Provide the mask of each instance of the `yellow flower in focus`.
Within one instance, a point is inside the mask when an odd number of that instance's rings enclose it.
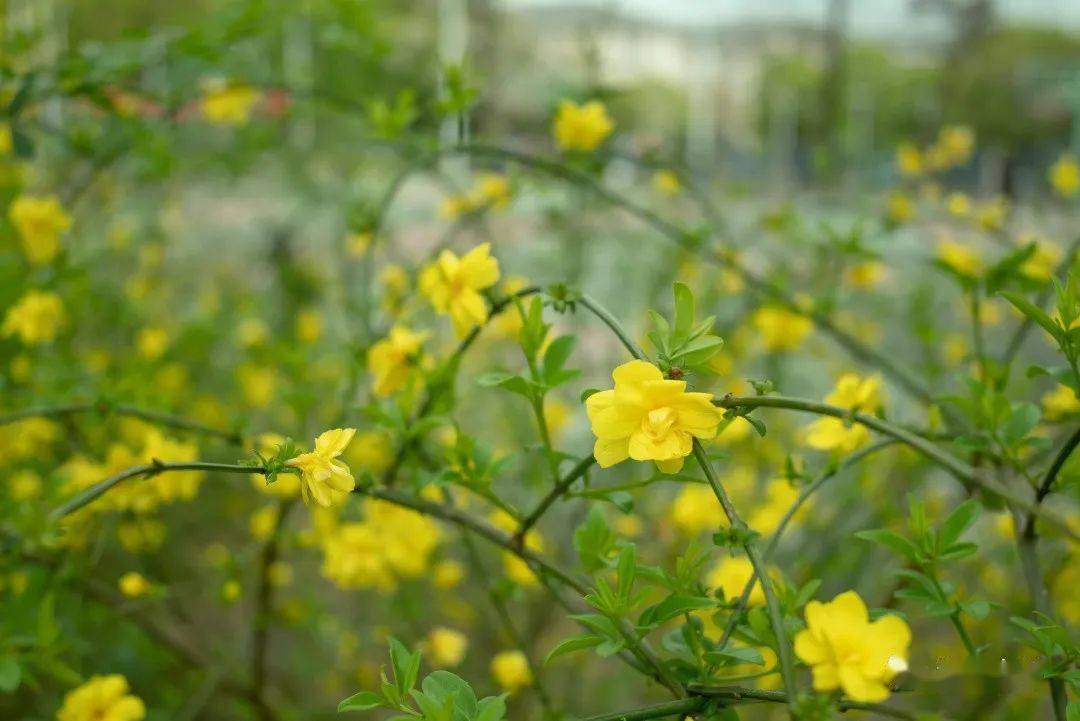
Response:
[[[813,323],[810,318],[782,307],[765,307],[757,309],[752,317],[751,322],[758,334],[761,338],[766,349],[773,352],[780,351],[789,351],[797,349],[813,328]]]
[[[468,639],[463,633],[446,627],[435,627],[429,633],[426,640],[426,649],[433,664],[440,668],[453,668],[458,666],[464,659],[468,646]]]
[[[1043,395],[1041,399],[1044,413],[1048,420],[1057,420],[1080,412],[1080,401],[1071,387],[1059,383],[1053,390]]]
[[[580,105],[568,100],[562,100],[559,104],[553,126],[553,131],[557,145],[563,150],[589,152],[593,151],[610,135],[614,128],[614,124],[609,115],[605,106],[599,101],[590,101]]]
[[[814,690],[826,692],[841,689],[848,698],[858,702],[881,702],[891,694],[887,684],[899,673],[906,671],[911,632],[907,624],[898,616],[886,615],[870,623],[866,606],[855,591],[846,591],[827,603],[810,601],[805,608],[807,628],[796,635],[794,645],[796,655],[812,669]]]
[[[817,450],[833,451],[843,454],[852,452],[863,446],[869,441],[870,435],[868,429],[861,424],[830,416],[823,416],[810,424],[807,428],[806,443]],[[876,375],[864,378],[852,373],[848,373],[841,376],[833,390],[825,399],[825,403],[858,412],[872,412],[882,405],[881,378]]]
[[[459,562],[452,560],[444,560],[435,565],[432,576],[432,584],[437,588],[444,589],[451,589],[458,586],[465,576],[465,569]]]
[[[670,170],[659,170],[653,174],[651,182],[653,190],[657,193],[664,196],[672,197],[679,194],[682,189],[682,185],[677,174]]]
[[[457,335],[464,338],[472,328],[484,323],[488,316],[488,307],[480,292],[494,285],[500,279],[498,261],[490,255],[490,243],[482,243],[460,258],[450,250],[443,250],[436,261],[422,269],[419,279],[419,289],[438,313],[450,315]]]
[[[163,355],[168,346],[169,340],[169,334],[165,329],[158,327],[148,327],[140,330],[136,338],[136,347],[140,355],[147,360],[153,360],[158,358]]]
[[[36,345],[53,341],[59,332],[64,320],[64,304],[57,294],[46,291],[29,290],[7,311],[0,329],[5,337],[17,335],[24,345]]]
[[[346,253],[351,257],[355,259],[361,259],[366,255],[372,244],[373,240],[372,232],[366,231],[348,233],[345,240],[345,245]]]
[[[684,484],[671,505],[667,514],[669,519],[676,528],[687,535],[695,535],[703,531],[714,531],[728,525],[728,521],[711,489],[704,484]]]
[[[400,390],[405,384],[413,367],[415,366],[421,346],[427,336],[426,332],[415,332],[404,326],[397,325],[392,328],[387,337],[375,343],[368,352],[368,363],[372,376],[372,389],[376,396],[386,397]]]
[[[9,207],[9,217],[19,236],[23,251],[29,262],[34,265],[48,264],[60,251],[60,235],[70,229],[72,222],[55,195],[45,197],[19,196],[12,201]]]
[[[861,289],[871,289],[878,285],[886,276],[886,266],[879,261],[865,261],[853,265],[846,269],[844,276],[845,281],[853,287]]]
[[[16,501],[26,501],[34,499],[40,496],[42,488],[42,481],[40,476],[32,470],[25,469],[13,473],[8,479],[7,483],[9,496]]]
[[[712,405],[712,394],[700,392],[686,392],[686,381],[665,379],[658,367],[645,361],[635,360],[620,365],[613,371],[614,389],[594,393],[586,401],[586,409],[595,436],[594,455],[601,468],[607,468],[629,458],[640,461],[653,460],[664,473],[674,473],[682,468],[684,458],[692,452],[693,438],[706,439],[715,437],[722,413]]]
[[[325,508],[342,504],[354,487],[354,479],[348,467],[337,458],[346,448],[356,433],[354,428],[328,430],[316,438],[314,451],[302,454],[286,462],[286,465],[300,469],[301,473],[301,491],[304,502],[308,505],[314,503]]]
[[[258,89],[242,85],[230,85],[218,79],[207,84],[207,88],[200,102],[200,109],[203,117],[209,122],[220,125],[240,126],[246,123],[255,107],[262,98],[262,93]]]
[[[151,583],[143,576],[136,572],[128,572],[121,577],[118,582],[118,587],[120,591],[125,597],[133,599],[147,595],[152,589]]]
[[[56,716],[57,721],[141,721],[145,716],[145,706],[141,699],[129,693],[129,686],[124,676],[117,674],[105,676],[93,676],[85,683],[66,694],[63,703]]]
[[[906,142],[901,144],[897,147],[895,159],[897,168],[902,176],[906,178],[911,178],[916,177],[922,174],[924,169],[923,158],[922,153],[914,143]]]
[[[298,312],[295,319],[295,333],[298,340],[303,343],[312,343],[316,341],[321,337],[323,329],[323,318],[321,313],[314,309],[305,309]]]
[[[898,224],[902,224],[910,220],[914,217],[915,211],[914,205],[910,198],[905,194],[899,191],[893,191],[888,195],[886,203],[886,216],[892,222]]]
[[[982,272],[984,265],[982,258],[971,246],[951,240],[945,239],[938,244],[937,256],[940,261],[959,274],[969,277],[976,277]]]
[[[728,556],[721,559],[718,564],[706,575],[705,583],[709,588],[722,590],[725,600],[732,602],[739,598],[745,586],[754,574],[753,565],[746,556]],[[748,598],[748,605],[752,606],[765,604],[764,588],[756,581]]]
[[[532,684],[533,678],[528,661],[523,652],[519,650],[502,651],[495,655],[491,662],[491,673],[497,684],[507,693],[513,693]]]
[[[1063,154],[1051,167],[1049,173],[1049,179],[1052,187],[1056,194],[1064,198],[1070,198],[1080,192],[1080,165],[1072,154]]]
[[[946,208],[949,214],[956,218],[966,218],[971,214],[972,206],[970,199],[966,194],[958,192],[953,192],[948,195],[946,199]]]

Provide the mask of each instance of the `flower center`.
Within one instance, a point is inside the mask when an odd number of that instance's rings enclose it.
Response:
[[[664,437],[669,433],[676,421],[676,412],[671,407],[661,407],[649,411],[646,415],[642,423],[642,431],[649,437],[654,440],[658,440]]]

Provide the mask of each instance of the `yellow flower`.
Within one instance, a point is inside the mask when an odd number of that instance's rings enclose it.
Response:
[[[806,443],[816,449],[826,451],[835,451],[841,454],[849,453],[863,446],[869,441],[870,435],[865,426],[839,418],[828,416],[822,416],[807,427]],[[825,399],[826,403],[859,412],[872,412],[881,405],[881,378],[876,375],[864,378],[852,373],[846,373],[839,378],[834,389]]]
[[[616,532],[621,536],[629,538],[639,537],[644,530],[644,524],[640,516],[633,514],[625,514],[617,517],[612,525]]]
[[[504,572],[507,577],[522,587],[530,588],[538,586],[538,579],[529,564],[521,557],[509,551],[502,553]],[[489,520],[495,527],[509,534],[515,533],[518,529],[518,523],[511,515],[501,510],[496,510],[491,513]],[[542,552],[544,548],[543,536],[534,528],[525,533],[524,545],[527,549],[537,552]]]
[[[739,598],[745,586],[754,574],[753,565],[746,556],[728,556],[721,559],[717,565],[708,573],[705,582],[709,588],[722,590],[725,600],[731,602]],[[759,582],[755,582],[754,586],[748,598],[748,604],[752,606],[765,604],[764,592]]]
[[[259,366],[252,364],[244,364],[237,369],[236,374],[245,403],[255,408],[264,408],[270,405],[274,398],[277,380],[277,375],[273,368],[266,366]]]
[[[140,330],[136,339],[136,346],[138,351],[141,356],[149,360],[153,360],[158,358],[163,355],[168,346],[169,338],[169,334],[165,329],[158,327],[148,327]]]
[[[57,721],[141,721],[145,716],[145,706],[141,699],[129,693],[128,683],[124,676],[117,674],[106,676],[93,676],[85,683],[65,695],[63,704],[56,716]]]
[[[981,256],[970,246],[946,238],[939,243],[937,251],[938,259],[947,266],[959,274],[969,277],[977,277],[982,271],[984,266]]]
[[[1055,193],[1064,198],[1069,198],[1077,194],[1080,189],[1080,165],[1071,154],[1063,154],[1050,169],[1049,174],[1050,183]]]
[[[313,503],[323,507],[329,507],[343,503],[354,487],[354,479],[348,467],[344,463],[337,459],[348,445],[356,431],[352,428],[327,430],[315,440],[315,451],[302,454],[288,461],[286,465],[300,469],[301,473],[301,489],[304,502],[309,505]]]
[[[757,332],[760,336],[766,349],[770,351],[790,351],[798,348],[813,328],[813,322],[806,316],[781,307],[764,307],[757,310],[752,317],[751,322]]]
[[[1042,396],[1042,404],[1046,418],[1050,420],[1055,420],[1080,412],[1080,402],[1072,388],[1063,384],[1059,384],[1051,391]]]
[[[25,469],[16,472],[11,475],[8,480],[8,489],[10,497],[16,501],[22,501],[31,500],[40,496],[42,487],[41,477],[32,470]]]
[[[1003,198],[998,198],[982,205],[979,209],[977,215],[977,220],[978,224],[983,230],[990,231],[994,231],[999,230],[1003,227],[1007,213],[1009,209],[1008,201]]]
[[[0,123],[0,156],[5,156],[11,153],[14,147],[13,138],[10,127],[7,123]]]
[[[899,224],[905,223],[913,218],[915,213],[915,208],[910,198],[905,194],[899,191],[893,191],[888,195],[886,203],[886,215],[888,219],[894,223]]]
[[[559,105],[553,127],[556,143],[562,150],[590,152],[596,148],[610,135],[614,128],[614,124],[609,115],[605,106],[599,101],[592,101],[579,105],[569,100],[562,100]]]
[[[295,320],[295,333],[298,340],[303,343],[312,343],[318,340],[321,336],[323,328],[323,318],[321,313],[314,309],[304,309],[297,313]]]
[[[971,158],[975,144],[975,135],[971,128],[967,126],[950,125],[942,127],[939,133],[937,143],[939,151],[947,163],[954,166],[964,164]]]
[[[5,337],[17,335],[25,345],[35,345],[54,341],[64,321],[64,308],[62,300],[57,294],[46,291],[29,290],[7,311],[1,330]]]
[[[450,250],[443,250],[436,261],[422,269],[419,280],[420,290],[438,313],[450,315],[457,335],[464,338],[473,327],[484,323],[488,316],[488,308],[480,292],[498,282],[500,276],[498,261],[490,255],[490,243],[482,243],[460,258]]]
[[[432,584],[436,587],[442,589],[451,589],[459,585],[465,576],[465,569],[459,562],[452,560],[444,560],[435,565],[432,576]]]
[[[200,101],[200,110],[205,119],[213,124],[239,126],[247,122],[253,110],[262,97],[262,93],[254,88],[241,85],[229,85],[221,80],[209,83],[206,91]]]
[[[670,197],[680,194],[682,187],[678,175],[670,170],[661,170],[654,173],[651,181],[654,191],[661,195]]]
[[[121,545],[127,552],[135,554],[157,550],[165,540],[166,530],[164,524],[158,520],[144,516],[136,516],[130,520],[124,521],[117,526],[117,537]]]
[[[294,573],[291,565],[282,561],[276,561],[267,568],[267,578],[269,583],[276,588],[281,588],[286,587],[292,584],[294,579]]]
[[[771,480],[766,487],[766,501],[750,514],[747,523],[751,529],[761,534],[772,534],[778,527],[781,520],[798,497],[799,493],[785,478]],[[803,516],[808,509],[808,504],[803,504],[795,518]]]
[[[532,684],[533,679],[528,661],[523,652],[519,650],[502,651],[495,655],[491,662],[491,672],[497,684],[509,694]]]
[[[221,599],[227,603],[233,603],[239,599],[242,594],[243,589],[240,583],[234,579],[230,579],[223,584],[221,588]]]
[[[38,265],[49,263],[60,251],[60,235],[71,227],[72,221],[62,207],[58,198],[51,195],[44,197],[21,196],[12,201],[9,208],[9,218],[17,230],[24,253],[31,264]]]
[[[686,392],[686,381],[665,379],[657,367],[645,361],[635,360],[621,365],[613,371],[614,389],[594,393],[586,401],[587,413],[597,439],[594,445],[594,456],[601,467],[609,467],[628,458],[641,461],[653,460],[664,473],[674,473],[681,469],[684,457],[691,453],[693,438],[706,439],[715,437],[722,413],[712,405],[712,394],[700,392]]]
[[[458,666],[464,659],[468,646],[468,639],[464,634],[453,629],[442,627],[435,627],[429,633],[426,640],[426,646],[433,664],[441,668],[452,668]]]
[[[372,233],[367,231],[349,233],[346,237],[345,242],[345,248],[348,255],[355,259],[360,259],[364,257],[372,245],[373,239]]]
[[[964,218],[970,215],[972,209],[972,205],[970,199],[966,194],[958,192],[953,192],[948,195],[946,199],[946,207],[949,214],[954,217],[959,218]]]
[[[896,165],[902,176],[906,178],[917,177],[923,173],[924,167],[922,153],[914,143],[906,142],[898,146],[896,152]]]
[[[279,498],[293,498],[300,494],[301,481],[299,477],[293,474],[278,474],[274,482],[268,484],[264,476],[260,474],[251,474],[251,480],[254,487],[261,493]],[[264,433],[257,437],[256,447],[260,454],[266,457],[272,456],[276,453],[278,448],[285,440],[283,436],[273,433]]]
[[[1019,271],[1027,277],[1033,280],[1045,282],[1052,278],[1055,270],[1062,257],[1062,251],[1060,247],[1047,241],[1036,241],[1035,249],[1031,256],[1020,266]],[[1026,239],[1030,242],[1030,238]]]
[[[253,538],[258,541],[265,541],[270,538],[278,524],[279,513],[277,505],[265,505],[253,512],[249,520],[249,530]]]
[[[853,265],[846,269],[844,276],[846,282],[855,288],[870,289],[879,284],[884,278],[886,274],[886,269],[884,264],[878,261],[865,261]]]
[[[393,446],[393,441],[389,433],[383,430],[368,430],[359,433],[347,450],[344,456],[348,465],[352,468],[356,468],[374,475],[378,475],[384,472],[392,465],[394,457]]]
[[[729,523],[710,487],[699,484],[685,484],[681,489],[668,510],[668,517],[674,526],[685,534],[694,535],[706,530],[715,531]]]
[[[241,346],[248,348],[263,345],[269,336],[269,329],[264,321],[258,318],[245,318],[238,326],[236,332],[237,339]]]
[[[810,600],[805,609],[807,628],[796,635],[793,645],[797,656],[812,669],[814,690],[830,692],[839,688],[851,699],[858,702],[881,702],[889,696],[890,691],[886,684],[898,674],[906,670],[911,633],[907,623],[897,616],[886,615],[870,623],[866,606],[856,592],[848,591],[837,596],[828,604]]]
[[[469,194],[476,200],[478,205],[486,205],[494,208],[506,206],[509,202],[512,193],[512,189],[509,179],[504,175],[497,173],[483,173],[478,177]]]
[[[387,337],[375,343],[368,352],[368,363],[372,376],[372,387],[375,395],[385,397],[397,392],[404,386],[415,363],[422,344],[427,336],[426,332],[415,332],[401,325],[392,327]]]
[[[121,577],[118,582],[118,587],[122,594],[128,598],[136,599],[147,594],[151,591],[152,587],[151,583],[143,576],[136,572],[128,572]]]

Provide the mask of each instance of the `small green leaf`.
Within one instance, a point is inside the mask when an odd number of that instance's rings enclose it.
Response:
[[[857,532],[853,535],[857,538],[883,546],[900,554],[913,561],[920,560],[921,554],[914,544],[906,538],[892,531],[885,529],[871,529]]]
[[[695,308],[694,297],[688,286],[681,282],[677,282],[673,285],[675,302],[675,317],[674,334],[676,338],[684,338],[689,335],[694,323]]]
[[[351,696],[340,702],[337,708],[338,712],[353,711],[363,711],[386,706],[386,702],[382,697],[375,693],[367,691],[362,691]]]
[[[765,664],[763,656],[756,648],[748,647],[731,647],[705,653],[705,660],[711,663],[722,666],[748,664],[764,666]]]
[[[562,655],[593,647],[598,645],[604,641],[603,637],[592,634],[583,634],[562,640],[551,649],[543,661],[545,665],[555,658]]]
[[[671,594],[661,602],[646,609],[641,615],[638,623],[643,626],[653,626],[661,624],[675,617],[696,609],[713,607],[717,604],[714,599],[706,597]]]
[[[980,504],[975,499],[969,499],[958,506],[953,510],[943,523],[938,534],[939,548],[944,549],[954,544],[974,523],[979,517],[981,510]]]
[[[1018,294],[1010,292],[1002,292],[1002,296],[1027,317],[1038,324],[1055,338],[1060,343],[1063,337],[1063,332],[1059,325],[1044,311],[1024,297]]]

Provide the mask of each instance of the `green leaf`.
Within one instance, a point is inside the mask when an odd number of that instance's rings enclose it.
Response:
[[[1030,403],[1019,403],[1012,408],[1009,415],[1001,429],[1002,437],[1008,446],[1014,446],[1030,433],[1038,423],[1041,415],[1038,407]]]
[[[639,618],[639,625],[646,626],[655,626],[695,609],[714,607],[717,603],[713,598],[672,594],[661,602],[646,609]]]
[[[392,636],[389,640],[390,656],[395,680],[399,695],[403,698],[415,685],[418,674],[421,655],[420,652],[412,653],[400,642]]]
[[[428,675],[422,682],[422,689],[424,693],[440,701],[453,697],[455,707],[464,714],[465,718],[470,719],[474,718],[477,712],[477,699],[475,693],[467,681],[449,671],[437,670]]]
[[[565,639],[556,644],[547,655],[544,660],[545,665],[555,658],[562,655],[593,647],[598,645],[604,641],[603,637],[592,634],[583,634]]]
[[[631,543],[624,546],[619,555],[617,570],[618,588],[617,586],[618,598],[621,600],[626,600],[630,598],[636,569],[636,558],[635,545]]]
[[[362,691],[351,696],[340,702],[337,708],[338,712],[353,711],[363,711],[386,706],[386,702],[382,697],[375,693],[367,691]]]
[[[563,369],[576,344],[576,338],[571,335],[565,335],[557,338],[552,341],[545,352],[543,362],[543,379],[551,386],[558,385],[558,378],[564,374]]]
[[[1066,711],[1066,721],[1080,721],[1080,701],[1072,701],[1067,704]]]
[[[684,338],[689,335],[694,323],[695,308],[694,297],[688,286],[680,282],[675,282],[673,286],[675,303],[675,312],[674,337],[679,338]]]
[[[954,544],[974,523],[979,517],[981,510],[980,504],[975,499],[969,499],[958,506],[953,510],[943,523],[938,534],[939,549],[945,549]]]
[[[1054,337],[1060,343],[1063,338],[1063,330],[1047,313],[1024,297],[1018,294],[1010,292],[1004,292],[1000,294],[1029,319],[1038,324]]]
[[[495,371],[481,374],[476,377],[476,382],[480,385],[486,387],[498,387],[531,400],[535,397],[535,386],[522,376],[504,372]]]
[[[502,721],[506,714],[506,694],[496,696],[491,696],[481,699],[478,704],[478,711],[474,721]]]
[[[883,546],[900,554],[913,561],[919,561],[923,556],[913,543],[906,538],[892,531],[885,529],[871,529],[857,532],[854,534],[857,538]]]
[[[573,541],[583,567],[590,572],[598,570],[606,565],[606,560],[615,542],[616,534],[611,530],[606,521],[600,505],[595,503],[590,509],[586,521],[575,530]]]
[[[731,647],[708,652],[705,655],[705,660],[711,663],[722,666],[748,664],[764,666],[765,664],[763,656],[756,648],[748,647]]]
[[[22,676],[22,670],[20,665],[16,659],[11,656],[0,658],[0,691],[10,693],[16,690],[20,684]]]

